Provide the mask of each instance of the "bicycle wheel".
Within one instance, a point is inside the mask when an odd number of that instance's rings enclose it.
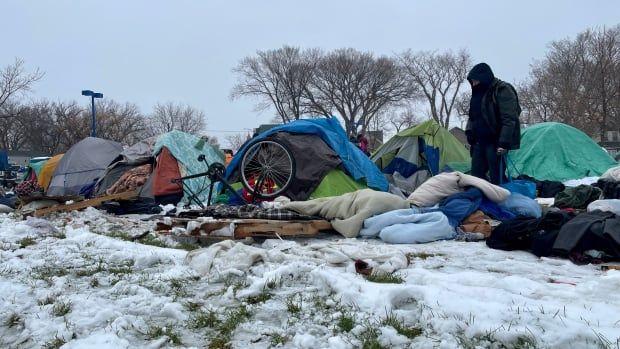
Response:
[[[250,146],[242,157],[240,171],[243,186],[255,197],[263,199],[269,199],[274,198],[282,194],[291,183],[295,172],[295,163],[292,155],[285,145],[275,140],[261,140]]]

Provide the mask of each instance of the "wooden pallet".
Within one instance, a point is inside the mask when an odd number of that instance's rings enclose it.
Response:
[[[55,212],[66,212],[75,210],[79,210],[85,208],[99,205],[105,202],[110,201],[129,200],[134,199],[138,197],[138,191],[129,191],[126,192],[108,195],[80,201],[69,204],[63,204],[45,208],[35,210],[33,216],[38,217],[43,216]]]
[[[201,222],[190,231],[185,234],[188,237],[193,237],[206,240],[243,239],[247,237],[261,237],[266,238],[289,237],[308,237],[317,236],[322,231],[328,231],[333,229],[330,223],[324,220],[285,220],[251,219],[219,219],[211,221]],[[166,234],[171,232],[174,227],[187,227],[191,219],[173,219],[172,224],[166,224],[158,221],[156,229],[158,232]],[[212,234],[217,230],[232,226],[234,233],[230,236],[224,236]]]

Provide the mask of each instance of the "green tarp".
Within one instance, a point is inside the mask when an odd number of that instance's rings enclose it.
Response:
[[[514,163],[517,170],[521,173],[526,174],[539,180],[563,181],[591,176],[601,176],[607,169],[619,165],[604,150],[582,131],[565,124],[554,122],[538,123],[521,130],[521,149],[510,152],[510,158]],[[509,164],[511,175],[515,175],[511,165]]]

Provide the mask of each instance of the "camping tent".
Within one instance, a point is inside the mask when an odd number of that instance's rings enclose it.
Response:
[[[48,196],[78,195],[83,187],[90,184],[94,184],[94,181],[104,174],[107,167],[112,160],[117,157],[122,150],[122,146],[118,143],[113,141],[92,137],[88,137],[74,145],[66,152],[58,164],[52,177],[47,192]]]
[[[146,182],[139,189],[139,197],[153,199],[159,203],[176,203],[182,198],[184,202],[189,202],[189,191],[193,192],[202,203],[208,199],[210,181],[206,176],[185,180],[184,184],[187,190],[184,194],[183,187],[172,180],[185,176],[201,173],[207,171],[207,165],[203,162],[197,160],[200,155],[205,155],[206,162],[210,164],[216,162],[223,163],[223,154],[216,148],[204,142],[194,135],[174,130],[161,135],[141,141],[122,151],[109,165],[105,173],[98,182],[95,191],[95,195],[103,195],[125,174],[129,171],[145,164],[153,164],[152,170]]]
[[[387,181],[377,168],[361,150],[350,143],[343,128],[335,118],[319,118],[298,120],[274,127],[256,136],[236,153],[226,171],[226,177],[229,182],[234,182],[240,179],[239,166],[246,150],[257,141],[268,139],[274,139],[284,144],[288,149],[295,160],[296,166],[292,181],[283,194],[294,200],[305,200],[311,197],[338,195],[367,186],[377,190],[386,191],[388,187]],[[334,185],[332,190],[328,190],[328,185],[320,185],[326,178]],[[345,173],[345,178],[339,173],[333,169],[339,169]]]
[[[381,146],[372,154],[371,159],[384,173],[392,174],[397,170],[403,177],[408,177],[421,168],[427,169],[434,175],[440,172],[447,165],[454,163],[467,163],[471,161],[469,153],[461,142],[448,131],[432,119],[418,125],[405,129],[394,136]]]
[[[49,184],[57,166],[64,154],[57,154],[46,161],[41,170],[37,175],[37,180],[38,184],[42,187],[44,191],[47,191]]]
[[[521,136],[521,148],[515,151],[511,151],[509,155],[517,170],[521,173],[526,174],[538,180],[545,180],[562,181],[590,176],[599,176],[611,167],[619,165],[602,148],[583,132],[571,126],[556,122],[544,122],[522,129]],[[509,162],[509,170],[512,166]]]
[[[28,164],[27,169],[23,177],[23,181],[31,181],[38,182],[38,176],[40,175],[41,171],[49,158],[50,157],[36,157],[30,159]]]

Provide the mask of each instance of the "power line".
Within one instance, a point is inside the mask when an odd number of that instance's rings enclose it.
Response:
[[[204,130],[207,132],[215,132],[232,133],[238,133],[253,132],[253,130],[248,128],[249,129],[239,130]]]

